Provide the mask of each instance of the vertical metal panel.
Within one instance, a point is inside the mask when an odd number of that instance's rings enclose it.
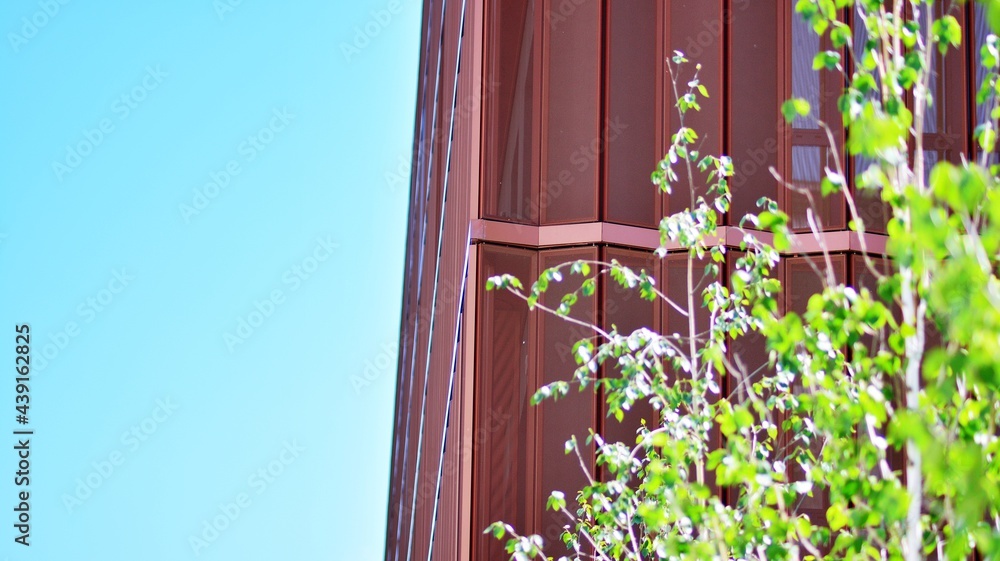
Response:
[[[846,225],[846,200],[841,192],[823,198],[820,190],[825,168],[837,169],[826,132],[817,124],[816,119],[824,121],[833,132],[836,149],[843,155],[844,131],[836,101],[844,89],[843,76],[839,71],[812,70],[812,62],[818,51],[832,49],[828,37],[818,37],[801,16],[795,13],[793,2],[782,0],[786,19],[784,78],[785,91],[782,98],[799,97],[810,101],[812,116],[796,118],[790,127],[789,144],[781,172],[784,179],[796,186],[796,191],[784,189],[784,206],[791,219],[791,228],[796,231],[809,231],[808,209],[812,209],[816,226],[823,231],[844,229]]]
[[[661,66],[658,59],[657,24],[658,3],[653,0],[616,1],[608,2],[606,77],[606,117],[609,124],[606,134],[606,178],[604,215],[607,221],[655,228],[658,222],[657,209],[661,195],[651,182],[650,176],[661,156],[657,142],[657,87]]]
[[[576,436],[587,470],[593,470],[593,451],[585,443],[590,428],[594,422],[594,394],[588,389],[580,393],[575,383],[568,396],[557,401],[546,401],[535,408],[538,418],[536,448],[537,459],[536,502],[530,507],[536,510],[536,524],[532,530],[540,535],[549,546],[548,553],[554,555],[570,554],[561,545],[560,539],[566,520],[563,514],[550,511],[545,508],[545,501],[554,490],[563,491],[570,502],[587,482],[576,454],[564,454],[564,443],[572,436]],[[595,335],[592,331],[545,312],[539,319],[538,356],[539,386],[553,382],[571,380],[576,366],[571,348],[577,341]],[[582,249],[550,250],[540,252],[540,268],[547,268],[578,259],[597,260],[597,248],[591,247]],[[552,283],[540,302],[549,308],[557,308],[563,296],[578,288],[582,279],[569,273],[565,268],[565,280],[560,283]],[[570,313],[570,317],[590,323],[597,322],[597,299],[581,297]]]
[[[424,250],[427,246],[425,236],[428,214],[433,212],[432,200],[433,190],[429,172],[433,160],[434,142],[436,92],[433,85],[436,79],[438,54],[437,45],[431,38],[441,31],[434,13],[439,4],[433,0],[429,0],[425,7],[424,50],[421,63],[422,89],[418,98],[418,123],[421,128],[416,148],[416,162],[413,168],[411,208],[417,209],[411,215],[412,246],[410,246],[412,267],[407,273],[411,281],[413,325],[408,337],[412,346],[409,364],[405,365],[407,378],[406,407],[401,464],[401,491],[397,507],[398,519],[395,534],[396,541],[391,552],[395,559],[405,559],[416,534],[413,530],[413,505],[419,430],[420,410],[423,403],[423,376],[417,376],[422,369],[426,346],[426,322],[428,318],[424,289],[429,274]]]
[[[565,515],[545,509],[545,503],[553,490],[563,491],[568,501],[573,501],[579,491],[587,482],[576,454],[564,454],[564,444],[572,436],[576,436],[587,469],[593,471],[593,449],[585,443],[595,418],[593,393],[588,389],[580,393],[575,383],[568,396],[557,401],[546,401],[533,409],[537,416],[536,435],[536,464],[535,493],[532,506],[536,511],[536,523],[531,530],[542,536],[549,547],[546,553],[557,556],[570,554],[561,545],[560,536],[566,523]],[[554,382],[571,380],[576,366],[572,353],[572,347],[577,341],[595,335],[592,331],[549,313],[541,313],[539,319],[538,367],[540,376],[538,386]],[[553,267],[566,262],[580,259],[595,261],[598,255],[595,247],[578,249],[550,250],[540,252],[540,268]],[[568,267],[564,272],[564,282],[551,284],[541,300],[542,304],[553,309],[558,307],[563,296],[579,287],[582,277],[569,275]],[[590,323],[597,322],[597,298],[582,297],[572,309],[570,317]]]
[[[787,258],[785,262],[785,278],[786,310],[802,315],[806,311],[809,299],[815,294],[822,292],[825,286],[826,264],[821,256]],[[799,505],[798,512],[807,515],[814,524],[826,524],[826,510],[830,506],[828,493],[816,491],[811,497],[805,497]],[[843,255],[831,255],[832,270],[835,282],[844,284],[847,280],[847,257]],[[789,471],[792,480],[802,480],[806,477],[796,462],[791,462]],[[821,452],[823,442],[817,440],[812,447],[813,453],[818,456]],[[795,380],[796,388],[801,388],[801,380]],[[785,448],[790,448],[792,443],[788,442]]]
[[[991,120],[990,112],[997,101],[996,93],[990,94],[983,103],[978,103],[977,94],[986,75],[986,70],[982,65],[981,49],[985,46],[987,36],[992,32],[987,17],[987,5],[983,3],[975,3],[973,11],[966,9],[966,30],[963,46],[971,51],[972,70],[967,81],[969,90],[968,103],[975,108],[972,114],[973,119],[971,125],[973,129],[980,124]],[[988,156],[987,163],[994,164],[1000,161],[998,154],[999,149],[994,149],[993,153]],[[973,142],[972,150],[978,162],[980,157],[982,151],[977,142]]]
[[[479,253],[476,247],[466,242],[465,250],[469,255],[468,270],[469,279],[464,301],[460,356],[458,367],[460,418],[457,429],[459,446],[459,493],[457,523],[455,530],[457,536],[455,560],[468,560],[473,558],[473,545],[479,534],[473,523],[473,497],[474,457],[478,443],[474,440],[475,382],[475,346],[478,317],[479,287],[485,285],[485,279],[480,276]],[[485,74],[484,48],[485,38],[485,2],[481,0],[469,0],[464,28],[466,46],[463,52],[462,69],[468,84],[469,108],[465,129],[467,133],[458,143],[468,165],[459,182],[459,190],[466,191],[465,214],[470,220],[479,216],[479,205],[484,183],[483,140],[482,122],[486,100],[495,94],[495,88]]]
[[[824,169],[832,166],[831,153],[827,147],[818,144],[826,141],[817,140],[815,144],[800,143],[793,137],[790,172],[784,177],[795,187],[795,190],[786,190],[786,202],[792,230],[802,232],[807,232],[814,228],[821,230],[843,229],[845,205],[842,195],[836,194],[825,196],[821,195],[821,182],[824,177]],[[815,226],[810,224],[809,213],[811,209]],[[813,136],[819,137],[822,133],[817,130]]]
[[[882,199],[880,190],[874,189],[862,189],[857,187],[856,178],[867,170],[874,162],[870,159],[860,155],[845,158],[851,167],[849,177],[854,179],[851,184],[858,215],[864,223],[866,232],[885,233],[891,209]],[[863,20],[859,18],[857,12],[851,14],[851,21],[854,37],[854,54],[862,53],[868,38],[868,34]],[[856,64],[856,61],[848,60],[849,64]],[[872,96],[876,95],[873,91]]]
[[[809,299],[812,295],[822,292],[824,288],[826,268],[822,254],[813,256],[791,257],[785,259],[785,276],[784,289],[786,296],[786,305],[788,311],[800,314],[804,313]],[[834,279],[839,283],[846,282],[846,257],[842,255],[831,255]]]
[[[684,314],[669,304],[662,306],[664,320],[663,335],[671,336],[675,335],[679,336],[675,343],[685,355],[689,355],[689,343],[692,337],[703,337],[710,326],[710,313],[703,303],[702,295],[706,286],[720,278],[709,271],[710,260],[693,261],[690,282],[688,278],[688,269],[689,255],[685,252],[670,254],[662,260],[663,273],[661,275],[665,284],[665,293],[675,305],[683,309]],[[713,426],[708,436],[710,449],[721,448],[723,444],[721,434],[717,427]],[[692,331],[689,321],[691,310],[688,301],[688,293],[693,293],[694,330]],[[667,371],[677,378],[689,377],[691,375],[671,367]],[[708,477],[706,482],[715,494],[721,494],[714,484],[714,478]],[[718,399],[717,395],[709,399]]]
[[[467,48],[461,40],[465,2],[447,4],[441,24],[439,77],[436,86],[438,101],[436,109],[437,135],[443,140],[434,145],[437,174],[430,174],[431,204],[424,216],[426,232],[422,259],[433,264],[433,283],[420,290],[431,319],[422,324],[430,339],[422,378],[426,383],[424,402],[421,406],[421,421],[418,427],[419,456],[413,484],[416,493],[411,504],[413,511],[413,538],[408,544],[408,557],[412,559],[452,559],[456,556],[459,539],[459,506],[461,453],[458,425],[462,412],[457,402],[462,394],[461,380],[452,371],[458,356],[459,314],[468,250],[469,192],[461,187],[469,166],[468,142],[462,142],[469,136],[468,103],[459,100],[476,86],[471,76],[460,74],[459,47]]]
[[[518,528],[530,528],[533,506],[531,492],[534,475],[532,470],[534,439],[529,436],[529,398],[536,385],[535,365],[534,322],[524,301],[504,291],[486,292],[483,284],[477,287],[480,304],[477,330],[476,357],[474,484],[475,494],[472,532],[476,537],[473,559],[505,559],[502,542],[481,533],[490,523],[502,519]],[[483,244],[480,251],[480,279],[507,272],[523,279],[535,278],[535,252]]]
[[[966,133],[969,129],[967,113],[969,109],[969,92],[968,81],[969,71],[968,48],[950,48],[947,55],[938,55],[940,64],[937,68],[939,74],[935,81],[934,101],[937,108],[937,129],[939,133],[951,136],[948,148],[955,151],[968,151],[967,143],[969,139]],[[952,15],[963,25],[967,26],[969,19],[966,14],[969,10],[964,4],[952,5],[941,2],[933,5],[939,19],[945,15]],[[967,39],[973,39],[975,34],[967,33]]]
[[[600,155],[603,149],[600,126],[601,3],[597,1],[544,0],[544,12],[541,28],[543,59],[542,154],[542,178],[537,203],[541,211],[541,222],[546,224],[591,221],[598,219],[597,194]]]
[[[661,276],[666,288],[666,294],[675,304],[686,312],[682,313],[670,305],[663,306],[664,320],[664,335],[678,334],[682,339],[682,344],[686,353],[688,338],[706,331],[709,327],[710,313],[702,304],[702,290],[717,278],[708,275],[708,260],[693,262],[691,285],[689,285],[687,272],[688,254],[684,252],[667,255],[662,261],[663,269]],[[694,292],[693,300],[695,320],[695,332],[691,333],[689,328],[688,307],[688,296],[689,290]]]
[[[699,151],[703,154],[721,155],[723,147],[723,121],[725,92],[723,80],[724,34],[723,0],[676,0],[668,3],[667,56],[672,56],[673,50],[681,50],[691,62],[683,67],[678,86],[683,92],[691,77],[696,63],[702,65],[698,79],[708,90],[712,97],[699,100],[701,111],[689,111],[684,118],[685,126],[692,128],[699,134]],[[668,199],[669,213],[675,213],[691,206],[693,202],[690,186],[685,183],[676,186]],[[666,125],[666,140],[681,126],[675,107],[676,100],[670,90],[671,85],[667,82],[668,93],[665,97]],[[705,195],[707,174],[695,171],[694,196]]]
[[[934,161],[950,161],[957,164],[961,163],[962,155],[971,153],[969,118],[973,111],[970,107],[969,76],[967,48],[950,49],[947,55],[942,55],[934,47],[931,72],[929,74],[929,94],[932,104],[927,111],[924,126],[924,149],[935,152]],[[934,18],[940,18],[946,14],[953,15],[964,25],[966,21],[966,7],[943,2],[934,3]],[[973,34],[966,32],[966,40],[973,39]],[[922,25],[926,25],[926,17],[921,16]],[[925,168],[929,174],[930,165]]]
[[[441,487],[431,554],[432,561],[451,561],[457,558],[458,536],[460,531],[459,522],[458,488],[457,483],[462,451],[458,444],[459,432],[457,422],[451,422],[447,425],[446,442],[442,459],[441,474],[443,478]],[[453,404],[452,415],[458,413],[456,404]]]
[[[852,255],[850,259],[852,286],[859,290],[863,288],[868,290],[875,299],[879,299],[878,292],[878,280],[875,273],[870,270],[862,255]],[[880,346],[884,342],[879,333],[879,336],[865,336],[862,340],[863,346],[867,348],[869,356],[873,356],[877,353]],[[871,260],[876,272],[880,274],[892,274],[887,269],[891,262],[886,259],[872,256]]]
[[[416,349],[410,369],[411,382],[408,403],[403,483],[410,488],[399,508],[405,530],[397,531],[398,539],[395,555],[410,559],[427,557],[431,548],[438,498],[449,494],[441,492],[442,442],[451,386],[451,376],[440,376],[441,371],[450,374],[458,302],[448,296],[448,289],[458,283],[454,237],[455,221],[467,222],[468,216],[458,216],[446,206],[449,171],[452,161],[451,142],[454,126],[459,34],[462,5],[453,3],[431,12],[427,34],[428,49],[424,76],[427,84],[433,75],[434,88],[426,87],[420,97],[425,112],[421,117],[422,142],[419,146],[421,165],[414,183],[418,188],[420,241],[417,247],[417,312],[413,336]],[[405,554],[401,546],[405,533]]]
[[[878,280],[875,274],[867,265],[862,255],[852,255],[850,258],[852,286],[858,290],[867,289],[878,301]],[[889,333],[885,328],[882,332],[864,336],[859,344],[866,349],[867,356],[874,357],[886,343],[885,339]],[[905,465],[905,454],[903,450],[890,446],[886,452],[886,457],[891,469],[902,473]],[[904,401],[905,389],[899,377],[885,380],[886,384],[891,386],[894,381],[898,381],[898,387],[894,388],[893,395],[893,405],[896,410],[900,410],[905,407]],[[892,265],[891,260],[873,256],[871,260],[876,272],[884,275],[893,273],[890,269]],[[901,320],[901,309],[889,302],[897,321]],[[885,429],[881,434],[885,436]]]
[[[436,80],[431,147],[431,161],[423,238],[423,271],[419,295],[420,323],[417,339],[418,350],[415,374],[415,393],[411,440],[414,451],[412,466],[413,496],[407,508],[412,511],[412,537],[408,542],[407,550],[412,558],[425,556],[429,546],[429,495],[433,493],[431,464],[434,458],[432,436],[428,438],[428,412],[433,416],[436,396],[428,369],[433,367],[433,348],[431,327],[437,313],[433,303],[438,259],[437,251],[440,235],[439,224],[443,207],[443,191],[447,143],[440,142],[445,137],[450,115],[444,98],[449,97],[443,90],[443,81],[440,74],[446,72],[444,59],[434,70],[439,74]],[[437,17],[432,26],[432,37],[441,37],[443,22]],[[435,58],[444,57],[439,43],[436,47]]]
[[[729,342],[728,357],[731,363],[740,370],[735,373],[730,371],[722,387],[729,400],[734,403],[747,402],[749,386],[758,381],[764,376],[773,374],[773,369],[769,368],[766,338],[758,332],[751,331]],[[732,276],[738,270],[737,261],[746,255],[740,251],[728,251],[726,257],[727,270],[726,281],[731,287]],[[736,505],[738,500],[738,488],[728,488],[723,490],[725,499],[729,505]],[[782,263],[779,262],[778,270],[769,272],[773,278],[782,279]],[[775,298],[780,300],[783,294],[776,294]]]
[[[470,177],[478,132],[473,125],[479,114],[478,108],[482,101],[481,78],[475,74],[476,65],[470,60],[475,52],[476,33],[470,21],[474,2],[455,2],[448,19],[449,35],[460,43],[460,52],[456,51],[453,68],[457,68],[457,85],[454,96],[451,154],[445,234],[442,259],[442,284],[438,304],[448,320],[438,331],[441,369],[438,378],[450,381],[450,385],[444,385],[441,405],[443,416],[439,423],[432,424],[430,430],[444,435],[445,440],[439,449],[440,457],[435,465],[440,483],[433,525],[432,560],[450,561],[459,557],[462,529],[469,524],[462,507],[462,485],[471,475],[464,469],[464,456],[471,456],[470,444],[464,441],[463,432],[468,425],[464,415],[466,383],[462,358],[462,333],[466,319],[461,315],[462,326],[455,324],[463,307],[463,285],[468,292],[470,285],[465,285],[465,265],[471,250],[467,238],[472,192],[466,186]],[[471,32],[462,37],[463,25]],[[471,275],[473,283],[477,278],[473,269]]]
[[[783,100],[779,79],[780,65],[775,63],[780,59],[778,38],[780,34],[778,12],[780,0],[734,1],[731,7],[730,43],[727,70],[729,77],[729,123],[730,145],[735,171],[731,184],[732,202],[729,224],[737,225],[746,214],[759,212],[755,202],[762,196],[778,200],[778,185],[768,168],[778,167],[780,136],[779,108]]]
[[[421,514],[423,528],[427,531],[431,557],[423,550],[414,553],[416,559],[454,559],[457,541],[458,447],[454,420],[458,414],[453,392],[456,379],[452,372],[456,352],[459,311],[467,249],[468,191],[462,188],[465,138],[467,124],[466,105],[462,100],[468,88],[461,85],[468,80],[459,71],[459,44],[465,45],[461,40],[463,2],[450,2],[446,7],[442,45],[444,52],[442,71],[444,117],[441,130],[446,142],[440,143],[448,152],[442,168],[447,171],[443,209],[441,252],[434,304],[435,315],[425,436],[426,481],[431,492],[421,496],[424,502]]]
[[[751,331],[731,341],[729,348],[729,358],[733,365],[740,369],[745,376],[741,379],[731,374],[727,382],[727,389],[731,399],[743,401],[746,394],[745,386],[756,382],[764,373],[768,363],[768,352],[766,346],[766,338],[760,333],[756,331]],[[727,255],[727,276],[730,280],[737,270],[737,261],[746,254],[738,251],[729,251]],[[781,278],[776,272],[771,272],[774,277]],[[780,298],[779,294],[774,298]],[[741,383],[745,387],[740,387]]]
[[[537,29],[542,0],[490,0],[488,15],[488,83],[493,84],[495,94],[488,97],[488,119],[484,157],[486,161],[485,195],[482,202],[484,216],[501,220],[529,223],[537,223],[538,217],[536,201],[538,157],[537,122],[539,90],[538,37]]]
[[[665,2],[656,2],[656,58],[657,62],[656,75],[655,98],[656,154],[658,161],[665,153],[670,141],[670,135],[668,117],[674,114],[674,109],[671,104],[672,92],[667,65],[669,54],[673,52],[669,43],[670,39],[669,4]],[[668,198],[662,195],[657,197],[655,207],[656,219],[658,225],[660,220],[671,213]]]
[[[659,333],[661,321],[661,300],[648,301],[641,298],[637,290],[624,288],[620,284],[605,276],[602,291],[603,329],[609,332],[614,325],[620,334],[629,334],[640,328],[647,328]],[[648,401],[642,400],[635,404],[621,422],[609,416],[607,404],[602,403],[596,427],[607,441],[617,441],[632,445],[636,443],[638,429],[644,420],[648,427],[654,427],[658,421],[658,415]],[[636,272],[645,271],[655,279],[658,287],[662,289],[659,276],[660,260],[651,252],[609,247],[604,250],[604,262],[615,260]],[[621,371],[606,364],[602,375],[608,377],[621,377]]]
[[[706,286],[718,279],[709,274],[709,261],[693,261],[690,283],[688,281],[688,266],[689,256],[685,251],[668,255],[662,262],[663,270],[662,277],[665,283],[666,294],[675,305],[685,311],[679,311],[675,306],[663,305],[664,325],[664,336],[679,336],[676,345],[687,355],[691,338],[700,336],[710,328],[710,314],[707,308],[703,306],[702,292]],[[693,293],[692,299],[694,318],[694,331],[692,332],[689,318],[688,293]]]
[[[473,489],[474,467],[474,457],[482,443],[479,439],[474,438],[475,428],[474,418],[476,391],[475,347],[477,327],[479,320],[479,286],[485,285],[486,279],[480,276],[479,252],[475,246],[470,245],[468,249],[469,253],[469,284],[463,304],[464,308],[462,331],[461,352],[459,364],[461,399],[460,506],[459,524],[456,530],[458,534],[458,546],[457,559],[465,561],[473,558],[473,545],[480,536],[473,523],[473,512],[474,496]]]

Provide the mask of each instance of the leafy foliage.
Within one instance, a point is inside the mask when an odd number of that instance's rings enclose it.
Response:
[[[989,165],[996,144],[998,40],[990,34],[981,50],[985,77],[977,101],[988,106],[990,120],[976,127],[979,161],[939,162],[925,175],[924,124],[934,103],[928,87],[933,57],[951,52],[964,40],[958,20],[949,13],[935,19],[931,1],[887,2],[874,0],[798,0],[796,10],[817,34],[828,36],[834,49],[818,53],[813,66],[818,72],[843,72],[847,85],[838,103],[847,132],[846,154],[841,154],[827,123],[814,120],[828,135],[833,155],[822,183],[823,194],[844,193],[856,232],[866,231],[848,185],[844,158],[861,155],[870,163],[854,180],[858,188],[878,188],[893,214],[888,226],[892,270],[880,270],[865,249],[864,259],[878,291],[836,283],[827,253],[817,270],[825,289],[811,296],[802,314],[780,309],[780,284],[773,274],[782,253],[793,247],[788,218],[773,200],[759,200],[760,213],[743,217],[744,235],[729,283],[712,282],[701,288],[699,270],[716,279],[729,250],[715,235],[730,204],[731,159],[698,153],[698,135],[683,120],[709,94],[698,81],[698,65],[687,82],[678,78],[688,61],[677,51],[670,65],[680,126],[651,180],[664,194],[687,188],[693,206],[661,220],[659,257],[680,246],[688,254],[686,302],[671,301],[647,272],[631,270],[617,262],[576,261],[545,270],[528,290],[509,274],[489,279],[488,289],[506,289],[524,298],[530,307],[565,317],[581,298],[593,297],[599,275],[650,300],[662,300],[689,320],[686,336],[664,335],[645,328],[626,333],[588,325],[596,335],[573,346],[577,367],[571,380],[543,386],[531,401],[563,397],[572,386],[601,388],[612,414],[621,420],[639,400],[650,402],[660,418],[639,430],[635,442],[609,442],[592,433],[600,477],[591,474],[574,501],[555,491],[546,506],[566,515],[565,543],[578,559],[903,559],[1000,557],[1000,194],[996,165]],[[544,542],[499,521],[486,530],[505,542],[513,560],[544,559]],[[734,340],[753,334],[766,339],[770,364],[753,372],[729,352]],[[550,286],[578,275],[584,280],[552,310],[539,302]],[[790,99],[780,108],[787,122],[816,115],[806,100]],[[801,504],[823,494],[830,505],[821,520],[806,515]],[[855,51],[848,20],[864,27],[868,39]],[[709,313],[709,330],[696,332],[694,316],[701,306]],[[986,6],[994,28],[1000,23],[1000,1]],[[713,430],[724,436],[724,447],[711,446]],[[565,451],[578,454],[580,444],[571,438]],[[771,171],[783,185],[797,187]]]

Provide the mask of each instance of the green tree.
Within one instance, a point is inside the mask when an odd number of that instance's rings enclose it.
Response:
[[[589,484],[574,498],[554,491],[547,506],[566,515],[564,540],[576,559],[902,559],[1000,557],[1000,278],[1000,193],[996,166],[987,161],[996,141],[998,40],[991,34],[980,52],[985,74],[978,101],[989,106],[989,119],[974,130],[981,158],[938,163],[926,174],[923,132],[933,100],[929,88],[935,52],[950,53],[962,42],[962,29],[953,15],[935,17],[931,0],[798,0],[795,11],[833,46],[814,58],[817,72],[842,72],[847,85],[838,103],[847,133],[846,154],[806,100],[790,99],[781,106],[785,119],[812,118],[828,135],[832,157],[822,181],[822,193],[843,193],[849,205],[851,228],[863,234],[865,226],[847,184],[845,157],[860,157],[869,164],[854,180],[859,189],[878,189],[892,213],[888,228],[892,270],[881,270],[865,249],[865,262],[878,283],[877,292],[836,282],[829,253],[823,251],[823,291],[810,297],[805,313],[781,312],[778,300],[781,287],[772,274],[790,239],[789,218],[773,201],[761,199],[759,214],[744,217],[745,234],[729,285],[713,282],[700,289],[702,269],[715,278],[728,250],[713,237],[730,203],[730,158],[697,153],[698,135],[683,119],[708,94],[682,53],[676,53],[670,66],[680,126],[651,181],[666,193],[688,188],[694,205],[661,221],[661,258],[668,243],[681,245],[688,254],[686,301],[670,301],[651,276],[611,263],[577,261],[548,269],[528,288],[509,274],[488,279],[488,289],[508,289],[544,312],[566,316],[578,299],[591,296],[601,274],[651,300],[661,299],[689,318],[687,337],[669,336],[642,329],[626,334],[593,326],[595,337],[577,342],[573,350],[578,366],[571,380],[540,388],[532,401],[563,397],[573,387],[602,389],[613,414],[621,419],[637,400],[648,400],[659,413],[658,423],[641,429],[635,442],[607,442],[593,432],[588,443],[567,442],[567,454],[593,445],[602,475],[587,473]],[[499,521],[488,528],[517,560],[545,558],[543,541]],[[771,363],[758,373],[730,360],[727,346],[753,332],[766,339]],[[556,310],[541,305],[540,297],[553,282],[569,282],[576,274],[583,280]],[[823,520],[799,512],[802,500],[825,493],[830,505]],[[862,47],[856,48],[845,13],[867,33]],[[694,317],[700,306],[708,309],[709,330],[697,333]],[[1000,2],[986,4],[993,29],[1000,25]],[[713,429],[725,436],[721,450],[709,446]],[[737,391],[718,395],[724,376]],[[814,233],[822,228],[817,213],[808,213]],[[614,365],[616,375],[600,376],[601,365]],[[772,170],[778,181],[792,190],[798,187]],[[905,456],[905,466],[893,466],[893,456]],[[719,488],[736,500],[722,500]]]

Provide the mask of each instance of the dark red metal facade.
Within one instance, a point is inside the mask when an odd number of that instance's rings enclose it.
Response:
[[[820,203],[821,238],[811,236],[802,197],[787,194],[768,169],[810,185],[826,159],[817,131],[804,121],[785,126],[779,119],[780,102],[793,94],[813,98],[823,114],[832,114],[842,84],[830,72],[816,81],[810,67],[815,47],[797,29],[792,0],[425,0],[411,193],[385,560],[506,560],[500,543],[482,532],[489,523],[501,519],[556,543],[564,522],[543,508],[550,490],[561,489],[570,499],[584,482],[575,457],[563,454],[563,442],[573,433],[582,439],[590,426],[615,439],[630,440],[642,419],[652,420],[652,409],[641,405],[621,423],[607,417],[602,397],[588,392],[533,408],[527,400],[540,385],[573,375],[572,343],[589,334],[572,324],[528,310],[524,302],[508,294],[484,291],[487,276],[510,272],[529,282],[544,268],[572,259],[614,259],[651,273],[669,296],[686,295],[685,256],[654,259],[660,218],[690,205],[690,192],[661,195],[648,180],[678,124],[665,60],[677,49],[702,66],[699,78],[712,95],[687,122],[700,133],[702,153],[726,153],[734,158],[733,206],[719,237],[735,248],[742,237],[738,223],[763,195],[780,201],[800,231],[778,275],[786,282],[786,308],[800,310],[817,283],[818,252],[829,249],[836,278],[866,283],[858,255],[863,239],[846,228],[848,212],[843,196]],[[965,41],[965,56],[950,57],[934,86],[940,103],[928,130],[935,153],[946,160],[971,149],[969,119],[977,109],[969,68],[976,62],[977,40]],[[647,302],[603,279],[594,298],[578,304],[573,314],[608,328],[631,329],[642,327],[688,336],[687,320],[666,306]],[[885,252],[885,209],[877,196],[855,193],[870,232],[863,241],[871,253]],[[748,338],[733,343],[730,356],[753,368],[767,362],[761,341]],[[956,10],[968,29],[985,32],[977,11]],[[592,450],[584,448],[584,463],[593,464]],[[848,162],[853,175],[865,162]],[[806,60],[813,76],[800,71]],[[730,252],[730,269],[740,254]]]

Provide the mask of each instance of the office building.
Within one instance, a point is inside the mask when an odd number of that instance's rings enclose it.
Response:
[[[484,291],[487,277],[509,272],[530,283],[546,267],[574,259],[616,260],[651,272],[668,294],[686,294],[685,253],[654,259],[659,219],[691,205],[690,192],[662,195],[649,179],[678,125],[666,62],[675,49],[701,65],[700,79],[711,95],[686,123],[700,133],[702,153],[727,154],[734,158],[733,204],[720,235],[735,248],[742,236],[738,221],[764,196],[780,201],[798,233],[781,269],[788,309],[800,309],[821,283],[808,263],[825,245],[832,253],[835,277],[864,284],[860,236],[848,229],[848,208],[842,195],[820,199],[815,216],[823,235],[810,235],[806,198],[780,187],[769,167],[816,193],[828,155],[826,135],[808,118],[784,125],[779,104],[793,95],[810,100],[819,117],[836,126],[841,121],[836,105],[844,83],[835,73],[812,71],[813,57],[824,44],[794,13],[792,0],[425,0],[418,94],[386,554],[386,560],[506,560],[501,544],[482,530],[498,519],[556,543],[565,521],[544,507],[551,489],[564,490],[570,499],[584,481],[575,456],[564,455],[563,444],[570,434],[585,435],[590,426],[614,439],[634,439],[634,426],[607,418],[602,398],[588,391],[533,408],[527,400],[540,385],[573,375],[572,343],[591,334],[556,317],[529,311],[524,302],[506,293]],[[984,116],[975,102],[974,67],[985,24],[980,11],[956,4],[953,9],[968,33],[961,52],[936,61],[932,91],[937,103],[926,128],[931,162],[973,152],[971,120]],[[624,330],[645,326],[664,332],[687,334],[687,322],[672,310],[601,281],[595,296],[575,305],[575,316]],[[877,194],[858,193],[859,211],[868,224],[867,248],[884,254],[886,211]],[[734,344],[731,351],[751,366],[767,360],[761,343]],[[555,302],[563,293],[554,289],[545,297]],[[849,161],[851,175],[865,163]]]

